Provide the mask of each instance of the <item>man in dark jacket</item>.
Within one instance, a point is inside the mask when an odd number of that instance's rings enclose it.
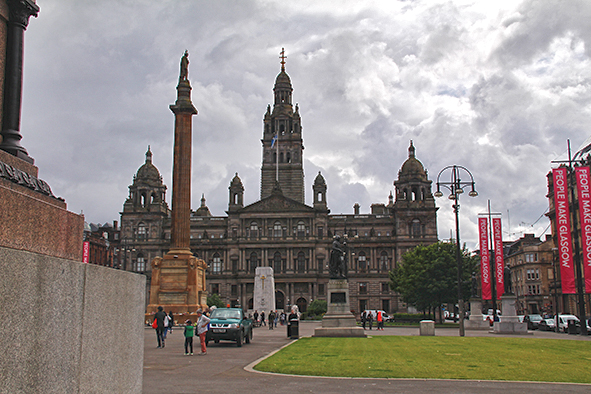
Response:
[[[158,311],[155,315],[155,319],[157,323],[156,333],[157,335],[158,344],[157,348],[163,348],[165,347],[165,343],[164,338],[163,336],[165,327],[164,326],[164,319],[166,315],[166,314],[161,306],[159,306]]]

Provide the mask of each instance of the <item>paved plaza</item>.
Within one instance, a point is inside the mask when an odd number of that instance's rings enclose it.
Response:
[[[542,393],[591,393],[591,385],[539,383],[439,380],[323,378],[278,375],[254,372],[250,367],[257,361],[291,342],[286,336],[286,327],[279,327],[272,331],[265,327],[255,328],[253,341],[239,349],[231,342],[210,343],[207,356],[185,356],[183,346],[184,342],[183,329],[179,327],[168,337],[164,349],[156,349],[156,335],[153,329],[145,328],[143,392],[147,394],[174,394],[203,392],[212,393],[237,393],[242,392],[255,393],[355,393],[366,392],[417,393],[488,393],[503,392],[504,394],[529,392]],[[548,332],[531,331],[528,337],[541,338],[558,338],[566,340],[591,340],[591,336],[586,337]],[[383,331],[371,330],[371,335],[419,335],[419,328],[387,328]],[[314,322],[303,322],[300,326],[300,336],[311,336],[320,323]],[[436,336],[458,336],[458,329],[436,329]],[[487,332],[468,330],[466,336],[493,336]],[[199,341],[195,337],[194,349],[198,353]]]

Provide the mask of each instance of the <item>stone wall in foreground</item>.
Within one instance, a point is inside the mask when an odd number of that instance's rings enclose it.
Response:
[[[145,277],[137,274],[19,250],[0,247],[0,304],[3,310],[1,323],[0,346],[2,353],[0,360],[0,393],[142,393],[145,287]]]

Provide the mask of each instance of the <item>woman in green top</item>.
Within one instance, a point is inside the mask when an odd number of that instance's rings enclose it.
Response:
[[[186,323],[185,330],[184,328],[185,343],[184,348],[185,346],[185,354],[186,356],[191,355],[193,355],[193,339],[195,332],[195,328],[192,324],[191,320],[188,320],[184,323]],[[189,351],[189,347],[190,349],[190,354]]]

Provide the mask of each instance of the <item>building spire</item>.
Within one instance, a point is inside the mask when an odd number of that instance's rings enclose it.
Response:
[[[287,56],[285,56],[285,51],[283,47],[281,53],[280,51],[281,65],[281,71],[284,72],[285,72],[285,58],[286,60]]]
[[[410,145],[408,150],[409,152],[409,158],[415,158],[415,150],[412,139],[411,141],[410,139]]]

